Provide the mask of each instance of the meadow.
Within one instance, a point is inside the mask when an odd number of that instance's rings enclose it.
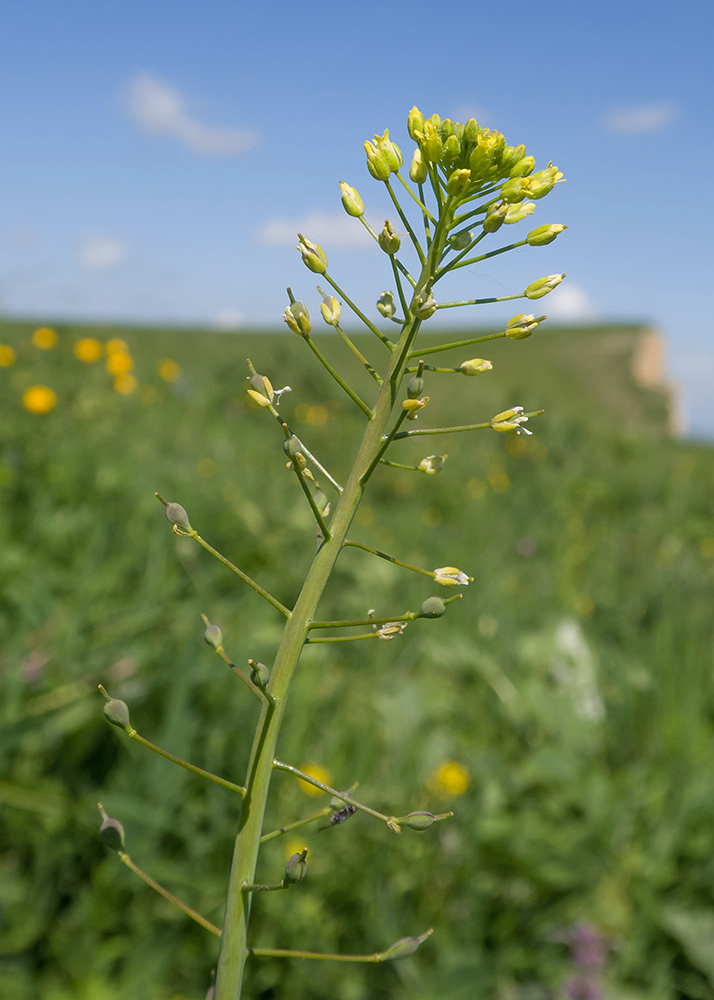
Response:
[[[411,961],[371,967],[253,959],[246,993],[262,1000],[545,1000],[578,991],[566,938],[574,924],[594,926],[607,947],[601,987],[611,1000],[714,1000],[714,714],[711,611],[714,591],[714,449],[670,437],[667,394],[632,379],[640,328],[539,329],[529,340],[483,346],[495,369],[475,378],[445,376],[419,426],[487,420],[505,406],[545,407],[528,440],[490,432],[403,442],[403,462],[415,464],[434,451],[449,457],[438,476],[381,468],[351,537],[426,569],[455,564],[475,578],[441,622],[416,621],[394,640],[305,648],[281,738],[280,758],[322,774],[341,789],[359,780],[362,800],[390,812],[454,810],[454,818],[422,834],[397,837],[360,814],[327,832],[311,827],[272,842],[263,859],[266,877],[295,849],[310,848],[310,876],[296,891],[255,900],[252,933],[260,946],[367,952],[431,926],[436,933]],[[16,1000],[200,1000],[217,956],[215,942],[121,866],[98,838],[97,800],[125,824],[128,851],[143,869],[218,924],[240,801],[147,753],[104,722],[98,682],[130,704],[133,724],[147,739],[211,771],[241,782],[257,707],[203,640],[202,612],[223,627],[226,650],[239,667],[250,657],[269,663],[283,624],[279,616],[190,540],[173,536],[153,491],[184,505],[201,535],[289,606],[314,552],[314,524],[285,459],[278,429],[245,393],[246,357],[278,387],[291,386],[280,407],[305,443],[338,476],[348,466],[363,423],[294,335],[63,326],[0,322],[0,721],[0,997]],[[320,612],[328,619],[404,613],[435,591],[432,582],[352,548],[343,553]],[[326,805],[288,775],[274,776],[269,825],[282,826]],[[324,335],[319,346],[361,388],[369,384],[334,336]],[[380,346],[355,334],[366,353]]]

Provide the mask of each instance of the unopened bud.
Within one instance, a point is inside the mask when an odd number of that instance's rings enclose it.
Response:
[[[165,508],[166,518],[174,525],[185,530],[192,530],[187,513],[180,504],[171,502],[167,504]]]
[[[446,605],[443,599],[437,596],[433,596],[424,600],[421,605],[419,612],[419,617],[433,619],[442,617],[446,611]]]
[[[455,134],[451,134],[446,140],[444,144],[444,152],[443,156],[445,161],[452,162],[458,158],[461,152],[461,143]]]
[[[527,243],[531,246],[544,246],[552,243],[561,232],[568,228],[566,225],[558,224],[547,224],[536,228],[529,233],[527,237]]]
[[[388,961],[405,959],[413,955],[424,941],[434,932],[431,929],[418,937],[406,937],[398,941],[385,951],[379,954],[379,961]]]
[[[409,399],[415,399],[422,395],[425,386],[425,382],[423,378],[416,375],[414,375],[407,385],[407,392]]]
[[[385,224],[378,237],[378,241],[380,246],[384,252],[390,255],[397,253],[401,245],[401,241],[388,220],[385,220]]]
[[[528,178],[528,193],[530,197],[536,200],[544,197],[551,191],[555,184],[562,180],[563,174],[556,167],[549,163],[547,169],[531,174]]]
[[[401,826],[406,826],[407,828],[422,832],[427,830],[436,822],[444,820],[453,816],[452,812],[436,815],[426,811],[419,811],[411,813],[404,817],[398,818],[395,821]]]
[[[470,169],[459,169],[452,172],[447,182],[447,193],[453,197],[458,198],[464,194],[470,185],[471,179],[471,173]]]
[[[483,222],[483,228],[486,233],[494,233],[498,231],[505,219],[508,209],[508,202],[502,201],[489,206]]]
[[[508,176],[511,172],[514,167],[523,159],[526,149],[525,145],[520,145],[515,147],[511,146],[505,146],[502,151],[500,162],[500,170],[501,176]]]
[[[543,316],[537,318],[532,314],[518,314],[510,319],[506,326],[506,337],[519,340],[528,338],[537,327],[547,317]]]
[[[484,359],[476,358],[462,362],[460,366],[462,373],[468,376],[473,376],[486,371],[492,370],[493,366],[491,362]]]
[[[417,141],[418,137],[417,133],[423,133],[424,125],[424,116],[415,105],[410,111],[408,117],[408,132],[413,141]]]
[[[563,272],[562,274],[552,274],[536,280],[527,286],[525,290],[526,297],[531,300],[538,299],[546,295],[561,283],[566,276]]]
[[[396,306],[393,292],[385,290],[380,296],[376,304],[378,310],[383,317],[391,319],[396,313]]]
[[[301,253],[303,261],[308,268],[315,273],[325,273],[328,266],[328,260],[322,248],[317,244],[306,239],[302,234],[298,233],[298,237],[300,242],[296,249]]]
[[[205,615],[201,615],[206,627],[204,633],[204,641],[215,649],[222,647],[222,630],[217,624],[211,624]]]
[[[259,688],[265,688],[269,682],[270,676],[269,670],[262,662],[249,659],[248,662],[251,668],[251,679]]]
[[[473,241],[473,232],[471,231],[464,230],[449,237],[449,243],[453,250],[458,251],[464,250]]]
[[[523,177],[516,177],[507,181],[501,189],[501,195],[508,203],[517,203],[523,201],[530,193],[529,178]]]
[[[327,295],[318,285],[317,289],[323,300],[320,307],[322,316],[327,325],[336,326],[340,323],[341,309],[340,302],[336,297]]]
[[[108,816],[100,803],[98,805],[102,818],[102,822],[100,826],[100,836],[107,847],[120,853],[124,850],[125,836],[122,824],[116,819]]]
[[[402,402],[402,409],[407,411],[407,419],[412,420],[418,419],[418,411],[428,404],[430,397],[426,396],[419,398],[408,398]]]
[[[441,160],[443,153],[443,144],[438,131],[438,126],[433,125],[433,115],[431,120],[425,122],[424,129],[424,137],[421,144],[422,156],[429,162],[435,163]]]
[[[422,184],[426,181],[428,174],[428,167],[422,156],[420,149],[416,149],[413,154],[412,160],[409,171],[409,176],[413,183]]]
[[[535,166],[535,160],[533,156],[523,156],[510,170],[510,178],[525,177],[531,174]]]
[[[285,881],[292,884],[298,883],[306,876],[308,867],[306,857],[309,849],[305,848],[301,852],[293,854],[289,859],[285,868]]]
[[[441,456],[435,455],[428,456],[422,459],[418,465],[418,470],[428,475],[433,475],[437,474],[442,470],[448,455],[445,454]]]
[[[403,159],[400,148],[393,142],[389,139],[389,130],[386,128],[382,136],[375,135],[375,144],[383,156],[389,167],[391,172],[397,172],[402,165]]]
[[[369,172],[375,179],[383,181],[388,180],[391,173],[391,169],[382,151],[377,149],[371,142],[365,141],[364,147],[367,157],[367,164]]]
[[[358,218],[364,214],[364,204],[357,190],[344,182],[339,182],[342,194],[341,200],[344,208],[348,215]]]
[[[103,709],[104,717],[113,725],[119,728],[125,729],[131,729],[130,715],[128,707],[126,703],[118,699],[111,699],[105,702]]]

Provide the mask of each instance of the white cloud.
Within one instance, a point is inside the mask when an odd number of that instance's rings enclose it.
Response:
[[[124,95],[124,104],[128,113],[141,130],[154,134],[167,136],[177,140],[194,151],[208,156],[229,156],[242,154],[255,145],[257,140],[255,133],[230,127],[218,127],[201,124],[189,114],[184,98],[179,91],[148,73],[138,73],[129,83]]]
[[[318,243],[327,250],[329,246],[365,249],[375,245],[373,239],[358,220],[343,213],[327,213],[316,210],[308,213],[299,219],[292,220],[282,217],[268,219],[256,232],[257,242],[269,246],[297,246],[297,232],[303,233],[306,238]]]
[[[91,270],[106,270],[121,264],[126,256],[126,248],[124,243],[114,238],[101,236],[94,236],[86,238],[81,247],[79,257],[82,267]]]
[[[490,113],[485,108],[471,104],[460,104],[453,109],[454,119],[465,124],[470,118],[474,118],[478,123],[483,125],[485,121],[491,118]]]
[[[547,296],[547,300],[542,303],[544,312],[551,320],[574,322],[595,320],[597,313],[586,292],[578,286],[566,281]]]
[[[226,308],[218,313],[214,318],[214,323],[216,328],[227,331],[239,328],[243,320],[243,315],[239,310],[232,308]]]
[[[632,135],[660,131],[673,122],[677,116],[679,110],[676,104],[670,100],[639,107],[615,109],[609,112],[605,118],[605,125],[608,130],[619,134]]]

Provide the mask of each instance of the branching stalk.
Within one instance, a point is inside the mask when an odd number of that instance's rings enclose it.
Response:
[[[197,912],[177,898],[138,867],[126,852],[121,851],[119,855],[120,861],[125,865],[149,886],[197,923],[217,937],[221,937],[221,930],[211,923]]]

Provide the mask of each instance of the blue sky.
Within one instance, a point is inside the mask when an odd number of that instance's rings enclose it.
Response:
[[[714,344],[711,305],[712,126],[714,9],[710,3],[639,2],[482,4],[457,0],[442,4],[314,3],[92,2],[39,0],[7,9],[0,47],[0,89],[4,134],[0,179],[5,196],[0,214],[0,311],[6,315],[200,323],[226,327],[279,323],[287,284],[317,313],[315,285],[293,248],[296,228],[323,242],[336,278],[369,309],[389,282],[384,256],[359,239],[361,227],[341,213],[337,180],[343,178],[360,189],[371,221],[380,224],[388,210],[380,186],[366,174],[362,142],[386,126],[407,151],[405,120],[410,106],[463,120],[470,115],[527,147],[541,167],[552,159],[569,179],[537,206],[536,222],[566,222],[570,228],[551,247],[508,255],[484,268],[460,271],[460,293],[485,297],[517,291],[536,277],[564,269],[568,280],[543,302],[543,311],[559,321],[605,319],[647,321],[667,332],[672,375],[686,385],[689,425],[695,433],[713,435]],[[518,310],[484,306],[472,315],[480,323],[499,321]]]

